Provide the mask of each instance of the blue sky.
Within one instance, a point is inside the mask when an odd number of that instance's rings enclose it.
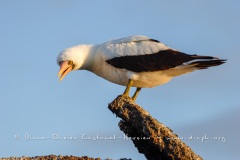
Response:
[[[212,141],[205,143],[194,141],[192,143],[186,142],[197,153],[206,159],[225,159],[230,156],[233,160],[240,156],[235,147],[239,142],[234,139],[240,131],[235,113],[240,113],[239,57],[240,27],[240,2],[235,0],[225,1],[212,0],[194,1],[187,0],[179,1],[142,1],[132,0],[114,1],[108,0],[100,1],[70,0],[34,1],[26,0],[24,1],[0,1],[0,64],[1,72],[0,87],[0,124],[1,128],[0,137],[0,157],[17,156],[32,156],[52,154],[99,157],[116,159],[123,157],[137,159],[145,159],[135,148],[131,141],[127,141],[123,139],[111,140],[83,140],[82,135],[92,137],[98,135],[105,137],[109,137],[114,135],[123,136],[117,125],[119,120],[107,109],[107,104],[124,91],[124,87],[113,84],[86,71],[78,71],[70,73],[61,83],[58,82],[57,73],[59,69],[56,63],[56,58],[59,52],[65,48],[82,43],[91,44],[98,44],[106,41],[131,35],[145,35],[158,40],[171,47],[186,53],[215,56],[229,60],[224,65],[178,77],[166,84],[152,89],[143,89],[136,102],[146,109],[150,114],[161,122],[173,129],[176,134],[203,136],[206,134],[210,136],[220,136],[229,138],[227,143]],[[53,140],[52,135],[60,137],[78,137],[78,140]],[[52,137],[46,140],[26,140],[27,134],[31,137]],[[230,129],[234,135],[228,132],[224,132],[223,128]],[[211,147],[217,147],[218,151],[210,152]],[[226,121],[228,125],[221,125]],[[19,139],[14,138],[19,135]]]

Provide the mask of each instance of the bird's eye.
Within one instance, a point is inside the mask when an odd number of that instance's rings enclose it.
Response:
[[[61,61],[57,64],[59,64],[59,66],[64,62],[62,61]]]

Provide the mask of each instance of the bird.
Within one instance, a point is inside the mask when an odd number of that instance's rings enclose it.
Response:
[[[119,39],[111,40],[101,44],[91,45],[93,44],[83,44],[71,47],[61,51],[57,57],[57,64],[61,67],[58,73],[59,81],[61,81],[70,71],[85,70],[92,72],[98,76],[118,85],[126,86],[123,95],[129,96],[130,87],[136,87],[136,91],[131,98],[135,102],[141,88],[152,88],[166,83],[175,77],[198,70],[207,69],[206,68],[220,65],[226,62],[226,60],[210,56],[203,56],[194,54],[190,55],[169,47],[166,45],[155,39],[140,35],[132,36]]]

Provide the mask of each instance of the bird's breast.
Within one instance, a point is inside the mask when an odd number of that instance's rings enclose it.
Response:
[[[92,72],[101,77],[113,83],[125,86],[128,84],[129,79],[132,79],[133,81],[133,87],[149,88],[157,86],[165,83],[169,81],[172,77],[171,77],[164,73],[166,72],[159,71],[153,72],[142,72],[138,73],[126,70],[127,69],[122,69],[116,68],[106,63],[102,63],[104,64],[100,65],[94,69],[93,68]]]

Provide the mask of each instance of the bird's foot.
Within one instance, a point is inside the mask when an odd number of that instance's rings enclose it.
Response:
[[[141,89],[142,88],[137,87],[137,88],[133,96],[132,97],[133,102],[135,102],[138,95]]]

